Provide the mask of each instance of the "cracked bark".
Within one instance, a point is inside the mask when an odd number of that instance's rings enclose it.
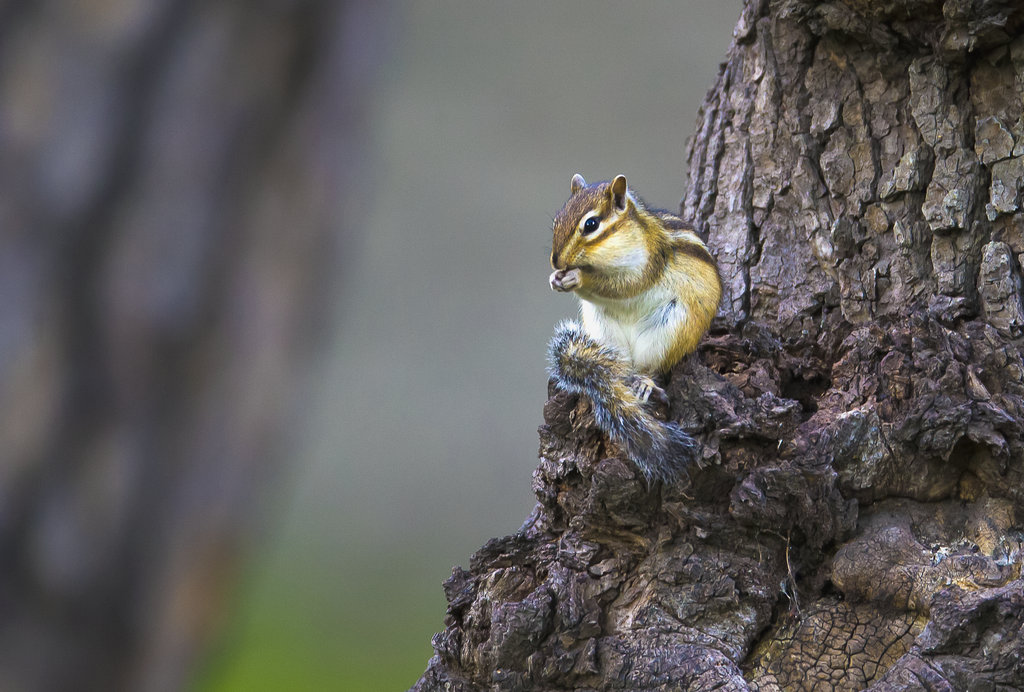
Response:
[[[181,690],[217,626],[236,575],[239,554],[258,522],[263,488],[282,459],[281,438],[318,323],[326,317],[322,300],[360,206],[365,102],[386,13],[384,3],[304,1],[282,3],[147,1],[94,3],[0,2],[0,514],[0,690]]]
[[[676,368],[669,387],[673,417],[703,442],[706,465],[686,487],[645,488],[642,478],[595,429],[586,402],[557,393],[544,406],[535,510],[516,534],[489,542],[444,584],[450,607],[428,668],[413,690],[543,690],[1024,689],[1024,581],[1021,576],[1024,505],[1024,373],[1021,264],[1024,259],[1024,11],[1015,3],[924,0],[868,3],[748,0],[734,32],[734,42],[697,119],[682,210],[715,250],[727,286],[718,322],[696,356]]]

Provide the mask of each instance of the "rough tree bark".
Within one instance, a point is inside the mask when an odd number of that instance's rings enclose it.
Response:
[[[279,2],[144,0],[75,3],[0,1],[0,690],[181,690],[218,621],[235,575],[239,551],[262,509],[260,489],[284,460],[279,443],[317,327],[324,319],[329,283],[360,209],[365,103],[381,48],[385,2],[298,0]]]
[[[516,534],[489,542],[444,584],[449,603],[445,630],[434,637],[435,655],[414,690],[545,689],[701,690],[1024,689],[1024,583],[1021,579],[1024,496],[1024,362],[1021,355],[1024,155],[1024,11],[1017,2],[747,0],[721,72],[698,117],[682,211],[711,241],[728,287],[719,324],[695,357],[676,368],[671,381],[672,415],[703,442],[705,467],[693,472],[690,486],[647,489],[638,474],[595,429],[586,401],[558,394],[545,404],[534,512]]]

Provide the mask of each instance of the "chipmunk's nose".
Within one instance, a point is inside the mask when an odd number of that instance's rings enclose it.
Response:
[[[560,268],[557,265],[558,260],[558,256],[556,251],[552,251],[550,259],[552,268],[556,269]]]

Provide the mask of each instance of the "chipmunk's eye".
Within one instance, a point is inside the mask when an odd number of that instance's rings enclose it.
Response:
[[[599,219],[595,216],[591,216],[584,222],[582,230],[584,234],[589,234],[595,232],[598,228],[600,224]]]

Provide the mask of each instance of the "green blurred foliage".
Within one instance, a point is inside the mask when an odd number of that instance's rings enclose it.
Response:
[[[399,556],[386,556],[365,571],[353,570],[328,584],[318,580],[315,574],[293,575],[283,568],[258,572],[243,590],[240,601],[245,606],[225,641],[225,647],[197,688],[202,692],[244,692],[298,690],[321,691],[404,690],[411,686],[422,672],[432,652],[429,637],[423,634],[437,629],[444,612],[444,599],[438,584],[415,578],[421,573],[417,566],[404,563]],[[386,597],[368,599],[367,594],[377,594]]]

